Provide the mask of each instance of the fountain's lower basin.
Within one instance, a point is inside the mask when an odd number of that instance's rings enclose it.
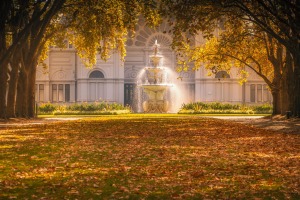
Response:
[[[143,102],[143,108],[144,112],[149,113],[164,113],[168,111],[169,109],[169,102],[166,100],[164,98],[165,91],[170,87],[172,86],[168,84],[150,84],[148,85],[144,85],[140,86],[144,89],[144,91],[148,96],[148,100]]]
[[[149,113],[166,113],[169,109],[169,102],[165,100],[148,100],[143,102],[143,106],[144,112]]]

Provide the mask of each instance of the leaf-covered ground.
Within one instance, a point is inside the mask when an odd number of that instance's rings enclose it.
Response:
[[[142,116],[135,116],[86,118],[76,121],[57,122],[48,124],[6,127],[0,128],[0,199],[173,199],[300,199],[300,134],[288,134],[259,129],[245,125],[223,120],[197,117],[175,116]]]

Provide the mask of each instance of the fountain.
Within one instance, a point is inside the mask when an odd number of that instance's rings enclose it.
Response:
[[[173,85],[169,83],[167,71],[165,67],[160,67],[162,56],[158,54],[158,50],[159,46],[156,39],[154,46],[154,54],[150,56],[149,55],[152,65],[151,67],[146,67],[144,68],[145,72],[144,82],[138,85],[138,87],[142,88],[145,94],[146,92],[148,99],[149,100],[146,100],[142,103],[143,111],[147,113],[164,113],[169,112],[170,108],[170,104],[165,95],[169,88]]]

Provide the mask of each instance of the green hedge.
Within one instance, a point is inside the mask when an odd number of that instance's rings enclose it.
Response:
[[[55,111],[54,110],[53,115],[113,115],[124,114],[128,114],[132,112],[129,110],[112,110],[110,111],[61,111],[63,112],[59,111]]]
[[[192,102],[194,103],[183,104],[179,112],[181,114],[271,114],[272,112],[272,107],[270,104],[258,105],[254,106],[237,104],[219,103],[219,102],[210,103],[196,102]]]
[[[123,104],[104,102],[99,102],[89,103],[86,102],[82,103],[76,103],[68,105],[54,104],[48,103],[40,104],[38,107],[38,114],[44,114],[65,115],[88,115],[107,114],[113,114],[130,113],[131,111],[130,107],[126,106],[121,105]]]

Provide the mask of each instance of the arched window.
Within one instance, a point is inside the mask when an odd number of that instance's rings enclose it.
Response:
[[[221,79],[222,78],[230,78],[230,75],[225,71],[220,71],[216,73],[215,78]]]
[[[100,71],[98,70],[94,70],[96,71],[91,72],[89,76],[89,78],[104,78],[104,74]]]
[[[150,47],[154,47],[153,46],[155,43],[156,40],[157,42],[160,46],[161,47],[170,47],[171,43],[170,39],[165,35],[163,34],[156,34],[156,35],[152,37],[149,41],[147,45]]]

